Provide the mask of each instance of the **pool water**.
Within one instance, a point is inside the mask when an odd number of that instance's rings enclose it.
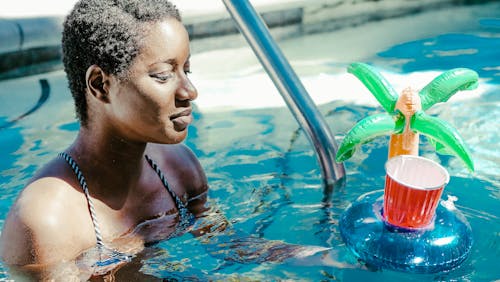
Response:
[[[154,245],[140,266],[141,272],[154,277],[193,281],[219,280],[270,281],[282,280],[305,281],[359,281],[365,279],[372,281],[491,281],[500,279],[497,259],[500,255],[500,157],[498,127],[500,99],[500,32],[499,3],[495,3],[378,22],[326,34],[303,36],[282,41],[280,45],[319,106],[338,142],[355,123],[366,116],[383,111],[359,82],[346,73],[346,66],[353,61],[362,61],[375,65],[399,91],[409,85],[423,86],[442,71],[456,67],[466,67],[476,70],[480,76],[480,88],[469,93],[461,93],[446,103],[435,106],[427,112],[444,119],[457,128],[470,148],[476,167],[475,173],[469,173],[457,158],[438,155],[425,138],[421,137],[420,155],[436,160],[449,170],[451,178],[442,198],[457,197],[455,204],[471,224],[474,242],[469,258],[457,269],[441,274],[412,274],[376,269],[292,265],[288,263],[232,263],[210,256],[198,240],[187,235]],[[384,164],[387,158],[388,137],[380,137],[361,147],[353,157],[345,163],[347,173],[346,184],[332,191],[324,191],[316,156],[309,142],[248,48],[192,54],[193,80],[200,94],[194,124],[185,143],[195,151],[205,169],[209,180],[211,200],[239,230],[265,238],[297,244],[331,247],[337,251],[338,260],[351,265],[360,265],[341,240],[338,225],[340,214],[358,197],[368,192],[382,189],[384,184]],[[0,82],[0,227],[17,194],[35,170],[69,145],[77,133],[79,125],[74,119],[73,108],[64,73],[59,71]],[[51,94],[43,102],[41,80],[47,80]],[[221,64],[228,52],[240,54],[238,61]],[[7,275],[3,269],[0,279],[7,280]],[[34,113],[22,116],[35,107]]]

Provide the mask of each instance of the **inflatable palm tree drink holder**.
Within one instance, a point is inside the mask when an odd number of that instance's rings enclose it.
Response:
[[[408,87],[399,96],[386,80],[371,66],[361,63],[350,64],[348,71],[356,76],[373,94],[387,112],[366,117],[358,123],[347,133],[338,150],[336,159],[339,163],[351,157],[357,147],[381,135],[390,134],[389,157],[385,165],[386,176],[384,189],[363,195],[350,205],[341,216],[339,224],[341,235],[348,248],[361,260],[370,266],[417,273],[434,273],[454,269],[466,259],[472,246],[472,233],[469,223],[451,202],[441,200],[442,193],[449,181],[449,175],[446,169],[436,162],[418,155],[419,134],[424,134],[436,147],[439,153],[450,153],[462,160],[469,170],[474,171],[473,162],[463,140],[454,128],[442,120],[426,114],[425,110],[439,102],[445,102],[458,91],[475,89],[478,82],[478,74],[472,70],[461,68],[449,70],[437,77],[417,93]]]

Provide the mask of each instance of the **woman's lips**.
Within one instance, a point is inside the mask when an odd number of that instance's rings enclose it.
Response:
[[[191,114],[191,109],[187,109],[177,114],[173,115],[170,119],[172,122],[176,131],[184,131],[193,120],[193,118]]]

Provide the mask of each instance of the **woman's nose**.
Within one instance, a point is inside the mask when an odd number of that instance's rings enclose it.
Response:
[[[197,98],[198,94],[196,89],[190,80],[185,74],[181,83],[177,91],[177,100],[181,101],[185,101],[187,100],[189,101],[194,100]]]

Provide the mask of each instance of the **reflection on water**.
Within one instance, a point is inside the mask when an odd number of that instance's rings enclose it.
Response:
[[[398,45],[378,54],[383,60],[396,60],[396,63],[392,65],[398,67],[404,72],[408,72],[423,71],[436,68],[444,70],[461,67],[472,68],[478,72],[481,78],[487,78],[486,82],[498,84],[500,81],[500,70],[497,63],[500,58],[500,51],[490,46],[500,46],[500,27],[499,30],[485,31],[475,33],[463,34],[446,34],[435,37],[405,43]],[[496,20],[500,23],[500,19]]]

